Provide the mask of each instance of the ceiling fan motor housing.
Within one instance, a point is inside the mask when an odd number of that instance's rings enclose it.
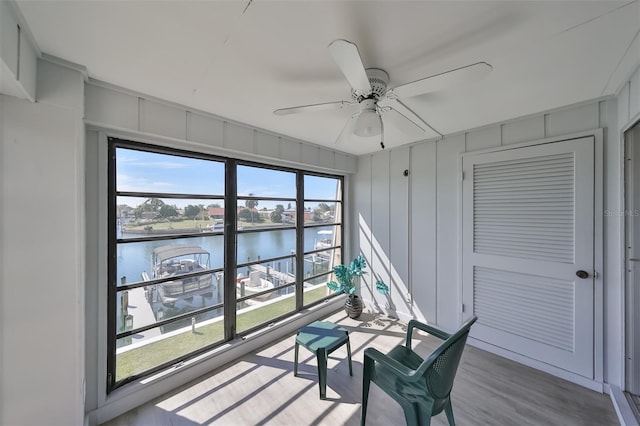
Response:
[[[387,85],[389,81],[389,76],[384,70],[376,68],[370,68],[365,70],[372,89],[371,93],[365,94],[360,93],[352,89],[351,94],[354,101],[359,102],[363,100],[372,98],[376,100],[380,98],[386,93]]]

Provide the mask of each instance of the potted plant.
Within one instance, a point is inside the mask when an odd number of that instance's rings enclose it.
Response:
[[[350,318],[358,318],[362,312],[363,308],[362,302],[356,293],[356,288],[359,278],[366,273],[364,270],[367,265],[364,255],[360,254],[348,266],[341,264],[334,267],[333,271],[337,281],[331,281],[327,282],[327,287],[331,290],[337,293],[343,293],[348,296],[345,302],[345,311]],[[382,280],[376,280],[376,288],[378,292],[384,295],[389,295],[389,288]]]

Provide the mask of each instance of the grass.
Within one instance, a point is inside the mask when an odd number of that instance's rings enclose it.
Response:
[[[117,354],[116,359],[116,382],[132,375],[141,373],[162,364],[217,342],[222,342],[224,338],[223,321],[219,321],[197,328],[195,334],[190,330]],[[275,318],[295,310],[295,298],[293,293],[291,296],[261,307],[239,313],[236,320],[238,332],[247,330],[257,325],[269,322]],[[305,292],[304,297],[305,305],[326,296],[326,285],[320,285],[316,288]]]

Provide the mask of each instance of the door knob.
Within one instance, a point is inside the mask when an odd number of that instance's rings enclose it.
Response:
[[[578,270],[576,273],[576,274],[579,278],[584,279],[588,278],[589,276],[588,272],[587,272],[583,270]]]

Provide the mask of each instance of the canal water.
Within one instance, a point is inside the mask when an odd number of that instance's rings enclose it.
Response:
[[[153,241],[119,244],[117,254],[117,270],[118,282],[132,283],[141,281],[142,272],[146,272],[151,278],[153,269],[152,260],[153,250],[158,247],[170,244],[183,244],[198,245],[210,253],[210,267],[214,269],[224,266],[224,239],[222,235],[160,241]],[[214,289],[212,293],[181,300],[169,306],[163,304],[158,300],[146,300],[141,297],[143,289],[131,290],[130,296],[136,296],[135,315],[132,319],[134,328],[150,324],[157,320],[166,319],[198,309],[218,304],[220,297],[217,290],[217,282],[215,274],[213,278]],[[237,254],[238,264],[258,260],[289,255],[295,250],[295,230],[273,230],[273,231],[238,234]],[[304,230],[304,252],[314,250],[316,242],[321,238],[320,231],[333,231],[333,226],[311,228]],[[117,296],[117,331],[125,331],[124,314],[134,314],[133,310],[122,310],[122,298]],[[174,330],[190,323],[186,320],[146,332],[142,338]],[[291,262],[285,259],[271,266],[284,272],[294,271]],[[218,316],[221,313],[216,310],[198,317],[197,322]],[[305,261],[305,275],[320,271],[313,271],[313,263]],[[121,339],[117,346],[130,344],[132,339]],[[249,271],[242,267],[239,271],[247,276]],[[138,236],[127,232],[126,237]],[[141,306],[146,302],[148,306]],[[119,231],[118,238],[122,237]]]

